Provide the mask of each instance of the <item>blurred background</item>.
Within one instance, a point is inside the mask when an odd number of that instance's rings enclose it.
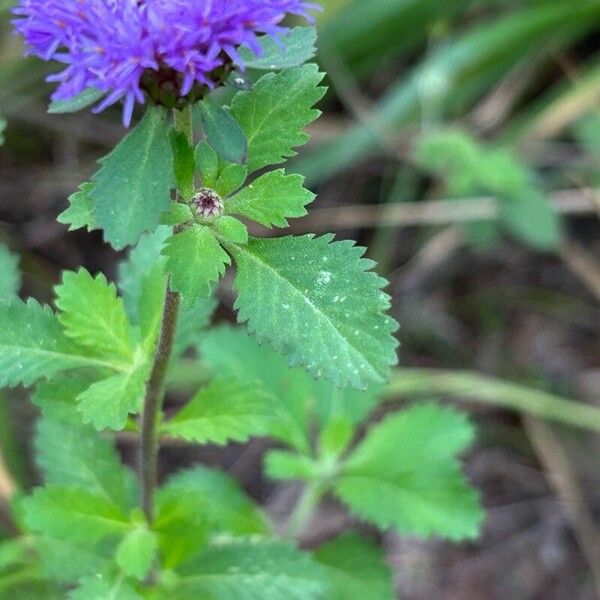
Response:
[[[400,367],[393,380],[399,401],[422,391],[468,409],[479,427],[478,443],[467,458],[468,477],[481,490],[488,517],[479,542],[459,545],[386,536],[382,540],[395,571],[399,597],[412,600],[455,599],[567,600],[600,598],[600,417],[573,427],[569,401],[600,404],[600,0],[321,0],[319,61],[328,74],[329,93],[321,107],[325,115],[311,128],[312,141],[292,165],[319,195],[309,216],[293,224],[292,232],[331,231],[364,244],[390,282],[394,315],[401,324]],[[82,265],[115,276],[117,257],[97,233],[69,232],[55,220],[72,192],[96,170],[95,162],[124,135],[118,108],[103,114],[47,115],[50,86],[41,82],[56,67],[22,57],[21,42],[10,35],[8,2],[0,0],[0,193],[0,240],[21,256],[25,293],[48,302],[62,270]],[[167,449],[166,461],[171,468],[199,460],[224,467],[275,514],[286,513],[287,492],[258,477],[264,442],[224,449]],[[34,413],[18,391],[0,400],[0,446],[13,480],[26,487],[36,481],[28,444]],[[333,504],[318,517],[305,538],[306,545],[347,525],[345,513]],[[233,320],[231,293],[224,288],[218,320]],[[11,483],[0,479],[0,496]]]

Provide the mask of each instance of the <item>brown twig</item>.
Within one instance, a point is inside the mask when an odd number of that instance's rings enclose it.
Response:
[[[597,528],[592,514],[587,504],[583,493],[575,475],[568,456],[560,440],[551,427],[539,420],[532,417],[525,417],[524,421],[528,435],[535,451],[547,475],[547,479],[561,501],[563,507],[582,552],[591,570],[597,594],[600,598],[600,532]]]
[[[572,241],[567,240],[562,245],[560,249],[560,256],[564,262],[569,268],[594,295],[600,302],[600,267],[595,258],[579,245]]]
[[[294,232],[337,230],[378,227],[399,227],[429,225],[444,225],[494,219],[499,216],[499,204],[494,197],[480,197],[476,198],[433,200],[421,202],[401,203],[390,206],[372,205],[361,205],[314,209],[309,216],[294,224]],[[571,215],[585,215],[592,214],[597,210],[594,198],[597,191],[591,188],[577,189],[561,190],[550,195],[549,200],[555,211],[560,214]]]

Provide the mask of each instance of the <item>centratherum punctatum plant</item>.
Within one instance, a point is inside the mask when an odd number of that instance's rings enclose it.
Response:
[[[100,171],[74,195],[59,221],[73,228],[102,229],[105,240],[118,250],[133,246],[119,270],[118,287],[82,268],[65,274],[56,289],[55,309],[18,298],[18,275],[14,258],[2,250],[3,280],[0,308],[0,385],[33,387],[32,400],[41,412],[34,446],[44,485],[16,498],[9,528],[15,536],[0,544],[0,592],[17,589],[28,598],[119,599],[159,598],[234,600],[393,599],[392,577],[378,545],[354,532],[345,532],[310,552],[298,550],[292,541],[304,531],[324,495],[337,496],[357,518],[382,529],[393,528],[405,534],[459,539],[477,534],[481,516],[476,493],[466,483],[456,456],[471,443],[471,424],[455,411],[427,403],[388,416],[356,439],[381,397],[389,370],[396,360],[395,322],[386,314],[390,300],[363,249],[329,236],[249,237],[248,220],[270,228],[287,226],[287,219],[303,216],[314,195],[303,187],[303,178],[279,167],[308,139],[303,129],[319,115],[314,106],[326,93],[318,67],[307,62],[314,54],[315,30],[310,27],[284,28],[280,22],[290,14],[307,17],[314,6],[296,0],[182,1],[133,2],[129,0],[40,2],[23,0],[15,11],[15,24],[33,54],[66,62],[51,113],[72,112],[98,102],[100,109],[123,100],[125,124],[130,125],[135,101],[146,104],[140,121],[101,163]],[[274,480],[303,480],[305,488],[292,514],[279,530],[226,474],[199,466],[172,474],[159,486],[157,474],[159,443],[164,435],[198,444],[244,442],[252,436],[269,436],[279,445],[265,456],[266,473]],[[208,326],[216,303],[214,289],[226,270],[234,265],[239,326]],[[114,447],[114,433],[125,430],[139,436],[140,455],[137,478],[122,462]],[[228,106],[222,106],[220,86],[235,69],[248,68],[252,88],[234,93]],[[194,385],[192,398],[180,409],[165,411],[164,398],[172,387]],[[191,362],[182,355],[194,351],[199,358]]]

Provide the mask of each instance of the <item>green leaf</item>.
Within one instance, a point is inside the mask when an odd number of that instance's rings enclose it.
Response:
[[[172,569],[186,560],[201,553],[207,541],[210,531],[210,526],[203,512],[199,512],[199,506],[205,506],[202,502],[198,503],[193,495],[172,490],[168,487],[157,490],[156,499],[156,517],[152,528],[157,533],[161,560],[161,566],[165,569]]]
[[[247,244],[249,240],[248,229],[242,222],[230,216],[225,215],[218,218],[214,223],[214,227],[218,234],[222,236],[227,240],[237,244]]]
[[[136,247],[131,250],[128,260],[121,263],[119,267],[119,287],[123,297],[127,314],[132,323],[140,326],[143,338],[152,340],[158,333],[162,312],[162,308],[166,286],[166,276],[163,268],[165,260],[161,255],[164,243],[171,234],[170,227],[159,227],[153,234],[143,234]]]
[[[66,335],[88,349],[93,356],[112,359],[122,362],[126,365],[132,362],[134,351],[132,340],[132,334],[125,310],[123,300],[117,296],[116,285],[108,283],[105,276],[100,273],[94,279],[87,270],[81,268],[76,272],[64,272],[62,284],[56,288],[57,299],[56,304],[60,311],[58,318],[64,327]]]
[[[37,537],[32,541],[36,551],[39,555],[45,577],[60,583],[73,583],[78,581],[82,578],[106,571],[114,559],[114,543],[108,542],[103,542],[92,547],[84,542],[76,542],[45,537]]]
[[[254,337],[250,336],[244,327],[221,326],[205,332],[199,337],[199,350],[203,362],[210,368],[212,373],[245,381],[260,381],[273,398],[273,418],[270,423],[268,434],[303,453],[311,454],[312,429],[316,417],[321,426],[325,427],[333,420],[344,419],[355,425],[361,423],[377,404],[383,392],[383,387],[372,386],[366,391],[349,389],[341,390],[326,380],[316,381],[303,369],[289,367],[286,359],[267,345],[259,345]],[[263,368],[265,364],[269,365],[268,369]]]
[[[199,340],[199,348],[202,358],[211,369],[212,373],[220,376],[234,378],[240,381],[260,381],[264,387],[273,397],[273,418],[270,422],[269,435],[290,445],[301,452],[309,452],[311,447],[309,424],[309,406],[314,403],[313,380],[303,369],[290,369],[285,358],[266,345],[259,345],[255,338],[250,337],[244,327],[219,326],[204,333]],[[263,368],[268,363],[269,369]]]
[[[416,406],[391,416],[372,428],[365,439],[345,462],[343,471],[334,485],[335,492],[350,508],[354,514],[383,528],[393,527],[403,534],[424,537],[435,535],[455,540],[476,537],[483,517],[477,494],[466,482],[455,456],[466,448],[473,440],[473,429],[465,417],[452,409],[427,404]]]
[[[171,435],[202,444],[207,443],[225,444],[229,441],[245,442],[250,437],[264,434],[268,428],[268,422],[271,417],[272,405],[271,399],[260,386],[250,382],[227,379],[217,379],[208,386],[199,391],[182,410],[163,426],[163,431]]]
[[[63,333],[59,321],[48,307],[43,307],[32,298],[26,303],[17,299],[6,305],[0,303],[0,386],[9,387],[21,384],[28,386],[40,379],[54,377],[60,372],[82,367],[104,367],[120,369],[119,365],[108,361],[104,361],[83,355]]]
[[[198,342],[199,339],[204,336],[206,329],[210,323],[212,317],[217,305],[217,300],[213,297],[198,300],[194,305],[188,307],[184,306],[181,311],[177,327],[174,352],[174,356],[178,356],[186,350]]]
[[[277,450],[271,450],[266,454],[264,463],[265,467],[265,473],[271,478],[277,480],[294,480],[294,479],[310,481],[318,478],[320,474],[319,465],[310,457],[292,452]]]
[[[266,534],[268,530],[266,520],[260,510],[235,481],[221,471],[198,465],[191,469],[181,471],[171,476],[165,485],[158,493],[159,502],[164,503],[169,499],[182,498],[207,521],[210,528],[215,533],[228,533],[241,536],[256,534]]]
[[[19,269],[19,257],[11,252],[6,246],[0,244],[0,302],[4,301],[8,301],[16,297],[21,286],[21,277]]]
[[[275,349],[287,355],[291,365],[303,365],[313,376],[330,378],[336,385],[364,388],[370,383],[380,383],[387,379],[390,365],[396,362],[395,348],[397,344],[391,334],[398,328],[395,321],[383,313],[389,308],[389,297],[380,290],[387,283],[370,270],[375,263],[362,257],[365,250],[348,241],[332,242],[332,236],[315,237],[309,235],[274,239],[252,239],[248,246],[231,248],[238,270],[234,285],[239,292],[236,305],[239,322],[248,322],[249,330],[261,340],[270,342]]]
[[[67,100],[58,100],[51,103],[48,109],[48,113],[53,114],[64,114],[77,112],[99,101],[106,93],[95,88],[88,88],[77,95]]]
[[[215,186],[219,172],[219,159],[217,154],[213,148],[205,141],[201,141],[196,147],[195,152],[195,158],[196,166],[201,176],[202,185],[205,187],[212,188]]]
[[[180,203],[172,203],[168,211],[161,216],[161,225],[175,226],[187,223],[193,220],[194,218],[191,207],[189,205]]]
[[[501,218],[506,227],[515,237],[539,250],[548,251],[557,250],[562,238],[562,229],[560,219],[542,193],[532,189],[526,193],[512,199],[504,199],[501,203]]]
[[[81,419],[76,410],[77,397],[88,388],[95,379],[90,379],[89,375],[71,374],[57,375],[50,380],[38,383],[32,398],[33,404],[39,408],[44,416],[77,427],[81,427]]]
[[[327,600],[347,600],[351,598],[362,598],[370,600],[395,600],[396,596],[393,584],[392,573],[385,563],[385,556],[381,549],[373,543],[355,534],[350,533],[341,536],[319,547],[315,553],[315,560],[325,567],[330,585],[327,596]]]
[[[252,172],[267,166],[281,163],[295,155],[294,148],[304,144],[308,141],[308,135],[303,132],[304,128],[318,117],[321,112],[312,108],[325,94],[325,88],[318,86],[324,76],[313,63],[302,67],[286,70],[277,74],[269,73],[260,78],[252,90],[238,93],[234,99],[231,108],[231,114],[242,127],[248,143],[248,170]]]
[[[218,178],[214,185],[214,189],[221,198],[224,198],[236,191],[245,183],[249,171],[245,165],[231,164],[225,164],[219,172]]]
[[[201,298],[205,298],[209,296],[214,285],[224,273],[231,260],[227,253],[223,250],[211,230],[207,226],[195,225],[183,232],[175,235],[167,240],[163,253],[167,258],[167,270],[171,275],[171,286],[174,291],[180,292],[188,305]]]
[[[51,418],[45,417],[38,421],[35,443],[37,463],[43,473],[45,482],[50,485],[80,487],[110,501],[125,511],[130,509],[135,498],[135,480],[132,473],[124,467],[112,443],[89,427],[77,426]]]
[[[92,544],[104,538],[126,533],[129,526],[126,516],[116,505],[103,497],[79,488],[53,486],[44,488],[37,488],[31,496],[22,501],[27,526],[46,535],[76,542],[84,542]]]
[[[306,216],[307,212],[305,206],[314,201],[315,195],[303,187],[304,178],[299,175],[292,175],[286,176],[284,170],[280,169],[263,175],[226,201],[226,209],[228,213],[241,215],[268,227],[288,227],[287,218]]]
[[[181,579],[172,592],[178,600],[195,600],[202,598],[208,600],[280,600],[284,598],[291,600],[317,600],[323,598],[325,587],[322,570],[306,555],[297,550],[290,545],[278,542],[251,540],[223,540],[208,549],[195,560],[181,568]]]
[[[94,212],[94,202],[91,196],[91,193],[94,187],[93,183],[88,182],[82,184],[77,192],[71,195],[68,199],[70,206],[57,217],[57,221],[62,224],[69,226],[69,231],[85,228],[90,232],[98,228]]]
[[[102,161],[102,167],[93,179],[94,186],[91,192],[98,224],[104,231],[105,240],[118,250],[135,243],[143,232],[154,229],[159,223],[161,215],[168,209],[170,201],[170,190],[173,186],[173,159],[171,147],[166,134],[165,111],[158,107],[150,107],[137,127],[107,156]]]
[[[121,577],[109,577],[101,575],[97,575],[81,580],[78,588],[70,592],[68,596],[68,600],[142,600],[143,597],[134,590],[134,588]]]
[[[125,575],[141,580],[145,579],[151,569],[157,553],[158,543],[156,534],[144,527],[138,527],[128,533],[118,546],[115,558],[118,565]]]
[[[246,162],[247,154],[247,141],[241,127],[229,112],[209,100],[205,99],[197,104],[198,113],[202,123],[204,134],[208,143],[217,153],[223,159],[228,162],[241,164]]]
[[[143,365],[128,373],[118,374],[93,384],[78,397],[78,405],[77,409],[81,415],[83,422],[90,425],[99,431],[107,429],[117,431],[124,429],[129,414],[135,414],[141,410],[145,389],[145,384],[148,373],[147,366]]]
[[[253,51],[246,47],[240,47],[239,52],[243,59],[246,68],[265,70],[280,70],[300,66],[315,56],[316,50],[317,33],[315,27],[295,27],[285,34],[278,36],[277,42],[268,35],[258,39],[263,52],[257,56]]]
[[[166,276],[164,270],[165,257],[161,255],[166,239],[172,234],[168,227],[159,227],[155,233],[142,236],[139,243],[131,252],[128,260],[120,265],[119,272],[119,286],[123,295],[127,312],[133,323],[140,325],[149,357],[153,353],[155,340],[160,326],[166,283]],[[177,327],[175,350],[176,355],[187,349],[208,325],[216,304],[214,298],[200,299],[194,305],[182,307]]]
[[[185,134],[172,128],[169,133],[171,145],[173,152],[175,181],[177,188],[186,200],[190,200],[194,196],[195,186],[194,182],[195,168],[195,164],[194,151]]]

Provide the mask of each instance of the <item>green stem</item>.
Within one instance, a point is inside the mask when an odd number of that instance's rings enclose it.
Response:
[[[159,442],[158,427],[162,412],[166,383],[166,378],[173,350],[181,300],[180,295],[176,292],[172,291],[169,284],[166,291],[159,339],[149,380],[147,385],[142,418],[141,433],[140,463],[139,472],[142,508],[150,524],[154,518],[154,498],[157,482]],[[176,128],[186,135],[191,144],[193,140],[192,120],[191,107],[187,107],[182,111],[174,111],[174,123]]]
[[[323,495],[324,491],[321,482],[316,481],[307,483],[293,511],[286,524],[286,537],[293,539],[297,539],[307,527]]]
[[[451,371],[445,370],[400,368],[393,372],[391,383],[386,395],[391,401],[399,396],[431,395],[447,395],[469,399],[490,404],[593,431],[600,432],[600,409],[595,406],[571,400],[543,391],[465,371]]]

